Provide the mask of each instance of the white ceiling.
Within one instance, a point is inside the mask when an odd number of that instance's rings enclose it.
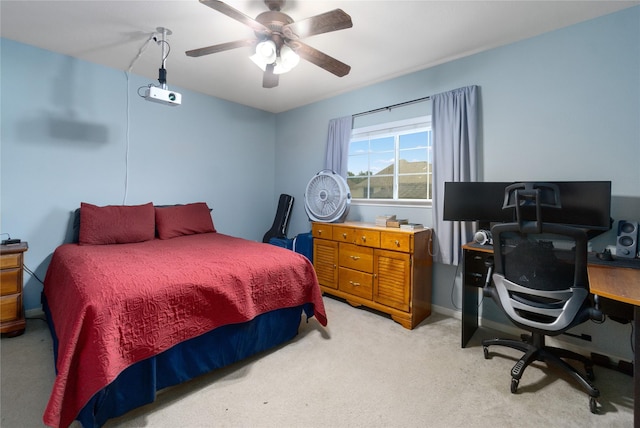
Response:
[[[144,44],[157,27],[166,27],[174,33],[167,37],[171,49],[166,62],[168,87],[178,86],[275,113],[290,109],[498,46],[510,43],[640,4],[640,1],[452,1],[377,1],[355,0],[332,1],[290,0],[282,10],[297,21],[340,7],[352,17],[353,28],[306,38],[304,42],[351,66],[350,75],[340,78],[305,61],[288,74],[281,75],[279,87],[262,89],[262,72],[248,58],[250,48],[242,48],[198,58],[186,57],[186,50],[252,37],[253,33],[248,27],[194,0],[158,0],[150,1],[100,0],[62,1],[0,0],[0,30],[3,37],[121,70],[127,70],[133,62],[132,73],[149,78],[150,83],[157,83],[162,51],[157,43]],[[254,18],[267,9],[262,1],[230,0],[226,3]],[[182,103],[190,102],[186,96]]]

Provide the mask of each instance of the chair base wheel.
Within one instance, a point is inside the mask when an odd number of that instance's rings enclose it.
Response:
[[[519,380],[517,379],[512,379],[510,389],[511,393],[515,394],[517,391],[519,383]]]

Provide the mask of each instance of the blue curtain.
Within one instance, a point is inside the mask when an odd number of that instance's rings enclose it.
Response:
[[[351,138],[352,122],[352,115],[330,120],[329,123],[326,153],[325,168],[333,171],[347,179],[348,155],[348,146]]]
[[[443,221],[444,182],[477,182],[477,168],[478,90],[478,86],[470,86],[432,96],[432,122],[434,165],[433,180],[433,205],[432,209],[434,230],[436,237],[434,252],[434,261],[446,264],[459,264],[462,258],[461,246],[472,240],[473,234],[472,223]]]

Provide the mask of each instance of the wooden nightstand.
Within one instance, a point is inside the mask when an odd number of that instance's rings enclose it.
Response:
[[[0,245],[0,333],[5,334],[10,337],[14,337],[24,333],[26,322],[24,316],[23,301],[22,297],[23,289],[23,275],[24,253],[28,250],[28,245],[25,241],[21,243],[9,245]]]

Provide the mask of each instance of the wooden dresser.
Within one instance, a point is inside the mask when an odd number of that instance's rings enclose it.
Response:
[[[388,314],[397,322],[408,329],[412,329],[431,314],[432,285],[431,228],[414,231],[407,231],[394,228],[378,227],[373,224],[356,222],[334,223],[324,223],[314,222],[312,226],[314,254],[314,265],[322,291],[344,299],[353,306],[365,306]]]
[[[17,336],[24,333],[26,322],[24,317],[23,300],[22,296],[23,290],[23,275],[24,253],[28,248],[27,242],[18,244],[6,245],[0,245],[0,333],[10,336]]]

